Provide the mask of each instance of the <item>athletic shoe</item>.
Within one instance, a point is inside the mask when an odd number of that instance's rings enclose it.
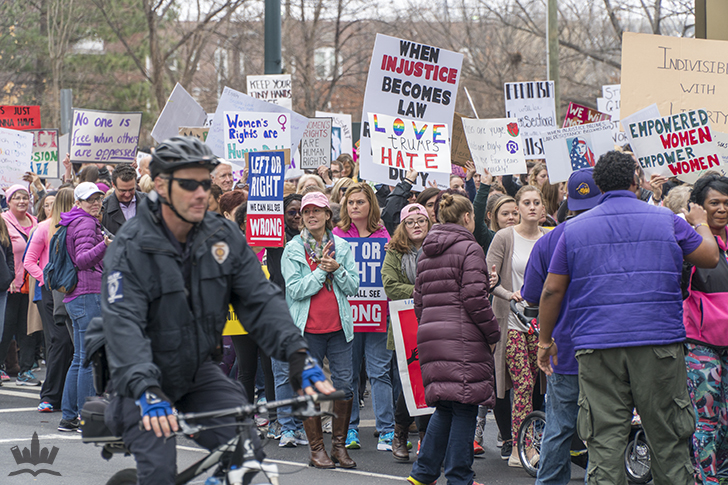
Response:
[[[279,447],[285,447],[292,448],[297,446],[296,437],[294,431],[287,430],[283,431],[280,438]]]
[[[408,440],[407,443],[407,447],[408,451],[412,449],[413,447],[413,446],[412,442]]]
[[[49,403],[44,401],[39,404],[37,409],[39,412],[52,413],[54,410],[53,406]]]
[[[345,447],[348,449],[360,449],[361,447],[358,430],[354,429],[349,429],[347,433],[347,439],[346,437]]]
[[[483,436],[485,424],[485,418],[477,418],[476,428],[475,433],[475,440],[482,448],[483,440]]]
[[[434,485],[437,483],[435,482],[431,483],[433,484],[428,484],[419,481],[410,476],[407,478],[407,482],[412,485]],[[474,481],[473,485],[476,485]]]
[[[500,448],[503,446],[503,440],[500,432],[498,432],[496,444],[497,447]]]
[[[277,440],[281,438],[281,427],[280,422],[276,421],[274,422],[269,424],[266,437],[268,438],[266,439],[275,439]]]
[[[255,422],[257,427],[263,427],[268,425],[269,424],[269,420],[263,417],[256,415],[255,418]]]
[[[394,432],[383,433],[385,434],[380,434],[377,446],[377,450],[382,451],[392,451],[392,443]]]
[[[508,440],[510,441],[504,441],[501,448],[501,459],[504,460],[508,460],[510,457],[512,453],[512,441]]]
[[[476,441],[473,442],[474,450],[474,455],[481,455],[485,453],[484,448]]]
[[[322,429],[323,433],[332,434],[332,420],[328,420],[324,425],[323,423]]]
[[[0,370],[0,381],[8,381],[10,380],[10,376],[3,370]]]
[[[16,385],[21,386],[41,386],[40,380],[30,371],[26,371],[18,375],[16,379]]]
[[[307,437],[304,431],[299,429],[299,430],[294,431],[294,437],[296,445],[301,446],[308,446],[309,442],[308,443]]]
[[[511,455],[508,459],[508,466],[511,467],[522,467],[522,465],[519,457],[516,451],[516,449],[514,449],[512,454]]]
[[[40,365],[36,359],[33,364],[31,368],[31,370],[35,370],[40,368]]]
[[[260,406],[262,405],[266,405],[267,404],[267,400],[265,396],[263,396],[259,398],[256,404]]]
[[[80,431],[80,421],[77,417],[72,420],[61,419],[61,420],[57,429],[62,432],[73,432]]]

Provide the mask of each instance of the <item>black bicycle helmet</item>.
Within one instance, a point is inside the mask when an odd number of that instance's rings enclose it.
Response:
[[[214,155],[209,147],[197,138],[177,136],[168,139],[158,145],[151,155],[152,159],[150,166],[150,170],[152,179],[163,173],[170,173],[181,168],[196,166],[206,168],[211,171],[215,169],[220,163],[219,159]]]

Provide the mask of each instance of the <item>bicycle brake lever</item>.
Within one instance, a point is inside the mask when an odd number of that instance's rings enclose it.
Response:
[[[189,425],[186,421],[179,419],[178,424],[182,433],[189,436],[193,435],[200,432],[200,425]]]

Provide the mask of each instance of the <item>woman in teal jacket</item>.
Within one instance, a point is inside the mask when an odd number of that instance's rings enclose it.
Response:
[[[347,297],[357,294],[359,283],[359,275],[353,254],[347,241],[332,234],[332,213],[328,199],[322,192],[311,192],[304,196],[301,203],[302,229],[300,235],[296,236],[286,245],[281,262],[281,270],[286,283],[286,299],[295,325],[299,328],[309,344],[309,351],[319,363],[328,358],[334,387],[346,392],[346,400],[334,402],[332,428],[332,446],[330,459],[325,450],[320,417],[308,418],[304,423],[311,454],[310,464],[318,468],[334,468],[336,462],[343,468],[353,468],[357,465],[348,455],[345,445],[347,431],[352,408],[352,356],[353,322],[352,311]]]

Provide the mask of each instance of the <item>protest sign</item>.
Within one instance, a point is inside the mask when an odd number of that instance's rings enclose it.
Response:
[[[625,128],[629,135],[632,149],[647,177],[654,173],[671,177],[675,176],[688,183],[693,183],[707,170],[720,168],[722,161],[717,144],[713,137],[709,116],[707,110],[695,110],[669,116],[653,118],[627,124]]]
[[[301,156],[298,168],[305,170],[308,169],[317,169],[320,165],[330,166],[331,158],[332,122],[332,118],[310,118],[301,141]]]
[[[386,238],[346,238],[354,254],[359,274],[359,289],[356,295],[348,298],[352,310],[355,332],[387,332],[387,298],[383,287],[381,271],[386,251],[384,247],[387,242]]]
[[[248,181],[249,189],[247,207],[246,240],[250,246],[281,247],[285,245],[283,198],[284,173],[286,163],[290,157],[290,149],[283,149],[275,151],[267,151],[245,152],[244,159],[249,169]]]
[[[30,170],[43,178],[59,178],[59,133],[57,129],[45,129],[41,130],[30,130],[33,135],[33,153],[30,165]]]
[[[10,129],[0,128],[0,188],[5,189],[14,184],[20,184],[27,187],[27,182],[23,181],[23,176],[28,170],[28,166],[32,156],[34,135],[31,133]]]
[[[449,124],[453,118],[455,103],[463,58],[462,54],[377,33],[369,70],[363,106],[359,158],[361,176],[367,180],[394,186],[406,176],[406,170],[374,163],[368,113],[419,119],[418,123],[425,122],[429,124]],[[449,175],[445,173],[431,173],[427,182],[434,181],[443,188],[449,186]],[[428,186],[421,176],[413,186],[413,190],[420,191]]]
[[[40,106],[14,106],[0,105],[0,128],[4,128],[18,130],[32,130],[41,128],[41,123]]]
[[[225,111],[261,112],[285,114],[285,125],[281,127],[282,133],[289,137],[289,144],[284,148],[290,148],[292,154],[296,151],[308,122],[307,118],[284,107],[256,99],[225,86],[219,101],[206,142],[217,156],[227,158],[226,147],[226,132],[228,128],[228,124],[225,119]]]
[[[196,138],[204,142],[205,142],[209,131],[209,127],[178,127],[178,135],[183,136]]]
[[[610,115],[588,107],[571,102],[568,107],[562,128],[564,128],[601,121],[611,121],[611,117]]]
[[[478,173],[483,174],[486,168],[493,176],[522,174],[527,172],[524,150],[524,145],[520,135],[519,127],[516,119],[474,119],[462,118],[462,123],[469,148]]]
[[[74,108],[72,118],[70,157],[72,162],[132,163],[135,159],[141,126],[142,112],[113,112]]]
[[[455,112],[451,131],[451,163],[463,167],[467,161],[472,160],[471,154],[465,134],[462,121],[463,116]]]
[[[728,176],[728,134],[714,131],[713,134],[715,140],[718,147],[718,151],[721,155],[722,163],[720,167],[714,167],[713,169],[718,171],[724,176]]]
[[[225,158],[234,165],[233,175],[237,178],[241,178],[245,165],[245,153],[253,151],[269,151],[287,149],[290,145],[289,117],[287,114],[266,112],[255,112],[225,111],[223,121],[225,128]]]
[[[506,118],[517,118],[521,136],[525,145],[524,153],[526,159],[538,159],[546,157],[541,136],[542,132],[552,130],[557,127],[555,104],[555,94],[553,81],[532,81],[528,82],[504,83]]]
[[[410,416],[419,416],[432,414],[435,409],[427,406],[425,399],[425,395],[421,369],[417,349],[417,339],[418,321],[415,314],[413,299],[389,301],[389,309],[392,326],[397,361],[404,398]]]
[[[317,118],[324,117],[332,118],[331,160],[334,160],[343,153],[353,155],[353,140],[351,115],[338,113],[329,113],[316,110],[315,115]]]
[[[247,92],[249,96],[292,110],[292,99],[291,78],[291,74],[278,74],[276,75],[269,75],[247,76]]]
[[[407,171],[413,169],[419,172],[428,172],[451,173],[449,137],[448,125],[441,123],[433,123],[373,113],[369,112],[369,122],[371,129],[371,143],[373,154],[373,163],[392,168],[401,169]]]
[[[597,110],[610,115],[612,124],[612,133],[613,141],[615,145],[621,146],[628,142],[626,135],[621,129],[620,121],[620,107],[621,85],[618,84],[614,85],[606,85],[602,86],[602,97],[597,98]]]
[[[610,121],[597,122],[544,132],[541,136],[544,146],[549,177],[549,182],[553,184],[558,182],[567,181],[572,172],[579,169],[593,167],[600,156],[614,148],[612,140],[612,126]]]
[[[661,113],[666,116],[698,109],[705,110],[714,130],[728,133],[728,42],[722,41],[632,33],[624,32],[622,43],[621,83],[622,88],[621,111],[623,115],[631,114],[655,102]]]
[[[207,118],[207,114],[204,110],[186,90],[179,83],[178,82],[169,97],[151,133],[152,138],[159,143],[170,138],[178,135],[178,130],[180,126],[202,126]]]

